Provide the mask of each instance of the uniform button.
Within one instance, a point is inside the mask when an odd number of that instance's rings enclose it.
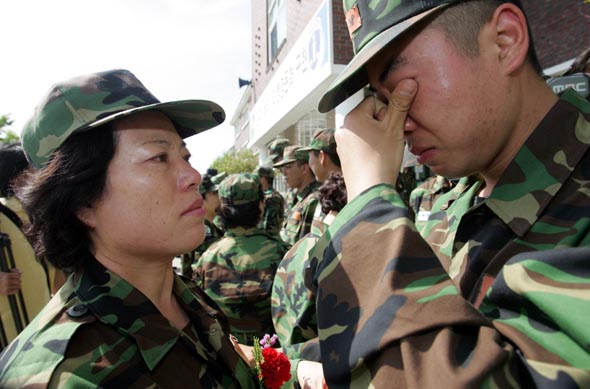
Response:
[[[86,305],[82,304],[77,304],[79,305],[75,305],[67,310],[68,317],[69,316],[73,318],[77,318],[85,315],[88,313],[88,309]]]

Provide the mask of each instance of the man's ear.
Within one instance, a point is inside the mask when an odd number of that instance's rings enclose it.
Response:
[[[80,221],[86,225],[91,228],[95,228],[96,226],[96,221],[94,209],[90,206],[86,206],[88,207],[83,207],[79,209],[76,213],[76,215]]]
[[[322,166],[324,166],[326,156],[323,150],[320,150],[318,156],[319,161]]]
[[[503,74],[507,75],[511,74],[520,69],[525,61],[530,42],[526,19],[522,10],[515,5],[510,3],[505,3],[498,6],[491,20],[492,33],[494,34],[498,60],[503,68]]]

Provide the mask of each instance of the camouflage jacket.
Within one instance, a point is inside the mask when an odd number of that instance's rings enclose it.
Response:
[[[194,277],[194,269],[199,258],[212,244],[223,237],[223,230],[221,229],[215,224],[206,219],[205,222],[205,237],[203,242],[194,250],[188,253],[183,254],[181,258],[181,274],[186,277],[193,279]]]
[[[409,203],[415,214],[415,223],[419,230],[428,221],[434,203],[438,198],[452,189],[453,185],[452,181],[440,175],[436,175],[428,178],[428,179],[414,189],[410,194]]]
[[[279,263],[287,250],[287,246],[280,239],[268,235],[265,231],[255,228],[238,228],[227,229],[224,237],[209,248],[200,258],[195,269],[195,280],[220,307],[228,318],[232,334],[236,336],[241,344],[251,344],[254,336],[262,338],[266,333],[270,334],[274,333],[272,324],[270,300],[273,280]]]
[[[283,225],[285,217],[285,200],[279,192],[271,188],[270,188],[264,192],[264,211],[261,222],[261,226],[260,228],[266,231],[271,235],[278,236]]]
[[[286,193],[284,197],[285,201],[284,214],[284,220],[288,218],[295,206],[299,200],[296,189],[289,189]]]
[[[588,246],[590,235],[590,206],[588,202],[590,175],[590,107],[573,97],[582,114],[563,100],[555,105],[524,145],[487,200],[458,213],[454,208],[463,206],[461,201],[452,202],[447,211],[451,225],[445,229],[431,229],[432,233],[446,234],[446,238],[426,243],[418,233],[407,207],[391,185],[376,185],[358,196],[344,208],[314,249],[312,257],[321,259],[314,276],[318,286],[317,312],[322,362],[329,387],[519,387],[588,387],[590,383],[590,329],[585,316],[578,313],[590,311],[589,283],[590,256],[587,249],[563,250],[565,246]],[[483,283],[490,286],[478,307],[473,304],[483,274]],[[445,248],[452,256],[452,261],[444,257]],[[430,246],[437,248],[439,259]],[[529,251],[554,249],[546,252]]]
[[[284,227],[281,231],[280,236],[290,246],[310,232],[316,208],[319,204],[319,194],[318,189],[320,185],[318,182],[314,181],[304,188],[298,195],[299,200],[293,209],[286,222]]]
[[[175,275],[173,292],[191,321],[189,326],[181,330],[174,327],[142,293],[89,256],[85,270],[72,276],[36,318],[0,356],[0,388],[76,387],[183,388],[187,387],[220,388],[257,387],[249,369],[234,350],[228,335],[227,321],[211,300],[190,281],[186,283]]]

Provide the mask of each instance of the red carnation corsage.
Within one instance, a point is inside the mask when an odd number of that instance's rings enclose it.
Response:
[[[256,364],[255,368],[257,375],[262,387],[268,389],[280,389],[283,384],[291,378],[290,368],[291,368],[290,362],[286,355],[278,351],[272,347],[278,339],[276,335],[271,336],[267,334],[260,340],[254,337],[254,356]]]

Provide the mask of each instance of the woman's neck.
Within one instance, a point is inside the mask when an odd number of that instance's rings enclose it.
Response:
[[[174,275],[172,265],[172,259],[168,262],[163,260],[161,261],[139,260],[129,258],[125,259],[101,252],[95,252],[95,257],[102,265],[125,280],[148,298],[162,314],[178,328],[183,328],[188,322],[188,318],[180,306],[173,293]]]

